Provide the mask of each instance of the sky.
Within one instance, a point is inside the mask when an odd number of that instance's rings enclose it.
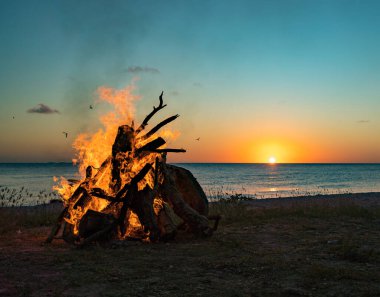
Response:
[[[187,149],[187,153],[170,155],[169,162],[215,162],[264,163],[274,156],[278,162],[290,163],[333,162],[353,163],[380,162],[380,11],[380,1],[323,0],[201,1],[103,1],[39,0],[33,1],[1,0],[0,8],[0,162],[59,162],[70,161],[74,154],[72,143],[79,133],[96,131],[103,106],[96,103],[96,91],[101,85],[119,89],[135,84],[134,94],[141,97],[136,103],[136,122],[140,122],[156,103],[162,89],[167,106],[151,123],[177,113],[181,116],[170,127],[180,134],[169,146]],[[62,131],[69,133],[67,139]]]

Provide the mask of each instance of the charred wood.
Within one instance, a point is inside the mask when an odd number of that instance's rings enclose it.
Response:
[[[116,136],[114,143],[112,147],[112,156],[114,157],[118,154],[116,153],[132,151],[134,147],[135,139],[135,135],[133,130],[130,126],[126,125],[121,125],[123,126],[119,126],[117,135]]]
[[[183,153],[187,151],[184,149],[177,149],[167,148],[165,149],[158,149],[152,150],[149,152],[164,153],[170,152],[179,153]]]
[[[57,219],[56,223],[52,228],[50,233],[48,237],[45,241],[45,243],[51,243],[54,238],[58,233],[61,228],[64,218],[67,213],[68,209],[68,207],[65,207],[59,215]]]
[[[71,224],[65,221],[63,225],[63,229],[62,236],[63,240],[70,244],[76,244],[78,241],[79,243],[79,237],[75,235],[74,234],[74,226]]]
[[[103,162],[95,175],[92,179],[92,183],[94,184],[101,178],[108,167],[111,163],[111,161],[112,157],[110,156],[104,161]]]
[[[118,128],[118,132],[112,147],[112,168],[111,173],[112,177],[112,187],[115,192],[119,191],[121,184],[121,180],[120,173],[122,165],[126,160],[126,153],[134,150],[135,139],[135,135],[133,129],[127,125],[123,125]]]
[[[124,200],[122,203],[122,205],[120,213],[118,220],[117,219],[120,229],[121,233],[124,234],[125,232],[125,225],[124,223],[128,208],[130,207],[132,202],[137,195],[138,189],[137,185],[139,181],[141,181],[146,175],[150,170],[152,168],[151,164],[147,163],[135,177],[131,179],[130,185],[129,183],[127,188],[126,186],[117,194],[116,198],[123,198]],[[126,188],[128,189],[126,190],[124,189]],[[127,190],[126,194],[125,193]]]
[[[137,215],[144,229],[145,232],[149,232],[149,237],[150,241],[154,242],[158,241],[159,237],[159,231],[156,217],[154,214],[153,205],[153,201],[155,193],[148,185],[141,191],[135,192],[132,198],[130,203],[130,207]]]
[[[87,238],[104,229],[108,227],[114,223],[115,219],[112,215],[99,212],[91,210],[88,210],[81,220],[79,226],[79,236],[82,238]],[[111,238],[113,234],[109,233],[105,238],[98,237],[97,240],[105,240]]]
[[[148,124],[149,121],[157,112],[165,107],[166,107],[166,103],[164,106],[163,101],[163,90],[159,97],[159,105],[157,108],[153,106],[153,111],[145,117],[145,118],[140,126],[136,131],[135,133],[136,135],[140,133]]]
[[[177,118],[179,117],[178,113],[177,115],[172,116],[166,119],[158,124],[153,128],[146,134],[145,135],[138,138],[138,140],[144,140],[149,138],[160,129],[164,126],[173,121]]]
[[[135,155],[137,155],[144,151],[151,151],[157,149],[166,143],[164,139],[160,137],[158,137],[152,141],[137,149],[136,148]]]

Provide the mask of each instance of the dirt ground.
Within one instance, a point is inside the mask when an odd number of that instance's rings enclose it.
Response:
[[[380,196],[371,194],[323,200],[316,201],[297,199],[248,203],[234,203],[211,206],[212,212],[222,213],[223,219],[219,229],[211,238],[198,239],[186,234],[179,234],[174,242],[167,243],[149,244],[137,242],[116,243],[105,246],[94,245],[85,249],[77,249],[57,239],[50,245],[42,245],[50,230],[50,226],[37,226],[31,227],[11,222],[9,230],[5,229],[0,234],[0,296],[343,296],[380,296]],[[0,208],[0,216],[4,214]]]

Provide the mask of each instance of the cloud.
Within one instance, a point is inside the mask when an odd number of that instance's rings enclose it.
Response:
[[[195,87],[202,87],[203,85],[199,82],[194,82],[193,85]]]
[[[169,94],[173,96],[178,96],[179,94],[179,92],[177,91],[171,91]]]
[[[127,72],[132,73],[140,73],[142,72],[156,74],[160,73],[160,71],[158,69],[151,67],[132,66],[131,66],[127,68]]]
[[[50,107],[44,104],[41,103],[36,106],[27,110],[28,113],[35,113],[46,114],[61,113],[58,110],[50,108]]]
[[[357,122],[357,123],[362,124],[366,123],[370,123],[370,120],[360,120],[358,121]]]

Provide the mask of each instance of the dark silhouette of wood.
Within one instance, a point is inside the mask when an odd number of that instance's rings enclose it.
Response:
[[[58,217],[56,223],[52,228],[50,233],[48,237],[45,241],[45,243],[50,243],[52,242],[54,238],[58,233],[61,228],[64,217],[67,213],[68,209],[68,207],[65,207],[61,212]]]
[[[121,184],[121,180],[120,173],[122,165],[126,160],[125,153],[134,151],[135,139],[135,134],[133,128],[127,125],[123,125],[118,128],[118,132],[115,139],[114,143],[112,147],[112,165],[111,174],[112,184],[112,188],[115,192],[119,191]]]
[[[153,111],[145,117],[145,118],[140,126],[136,131],[136,135],[140,133],[141,131],[145,129],[145,128],[148,124],[149,121],[157,112],[165,107],[166,107],[166,103],[164,106],[163,101],[163,90],[159,97],[159,105],[157,108],[153,106]]]
[[[137,186],[138,182],[141,181],[152,167],[148,162],[143,168],[131,181],[128,185],[128,190],[123,189],[121,190],[126,191],[126,193],[118,194],[116,197],[123,199],[122,205],[120,213],[118,220],[118,223],[122,234],[126,233],[125,232],[125,227],[124,223],[128,208],[134,203],[132,202],[138,198],[134,197],[137,196],[138,189]]]
[[[115,218],[111,215],[91,210],[88,210],[82,218],[78,227],[79,235],[82,238],[87,238],[108,227],[115,222]],[[104,240],[109,239],[113,236],[113,232],[109,232],[105,238],[99,238],[100,240]]]
[[[164,149],[156,149],[151,151],[151,152],[162,153],[172,152],[175,153],[183,153],[187,151],[184,149],[178,149],[166,148]]]
[[[92,180],[93,184],[94,184],[102,177],[104,173],[111,163],[112,159],[112,156],[110,156],[104,161],[103,162],[95,175]]]
[[[138,138],[138,140],[145,140],[149,138],[161,128],[169,123],[173,121],[179,117],[178,113],[177,115],[172,116],[166,119],[158,124],[153,128],[146,134],[145,135]]]
[[[135,155],[136,156],[142,152],[146,151],[150,152],[155,150],[156,149],[157,149],[166,143],[164,139],[160,137],[157,138],[150,142],[137,149],[136,148]]]

